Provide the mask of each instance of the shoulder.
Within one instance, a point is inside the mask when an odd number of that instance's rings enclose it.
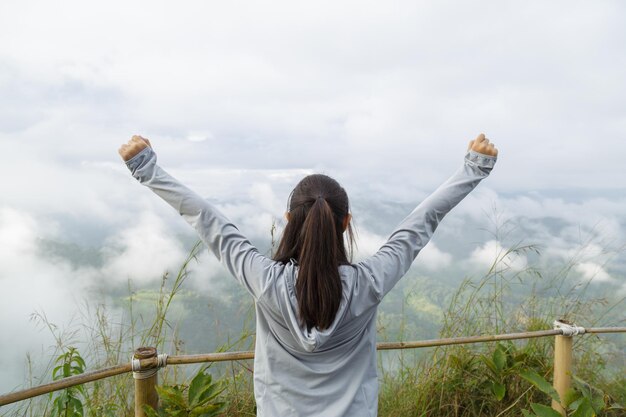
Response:
[[[373,282],[372,271],[362,262],[340,266],[340,276],[345,290],[348,290],[352,299],[358,299],[362,297],[364,293],[370,293],[373,288]]]
[[[297,275],[297,264],[293,261],[285,263],[273,260],[269,260],[265,273],[266,273],[265,285],[257,301],[262,303],[276,306],[281,299],[289,299],[295,296],[295,283]]]

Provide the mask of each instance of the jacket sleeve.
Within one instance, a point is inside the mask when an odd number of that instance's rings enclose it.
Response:
[[[144,149],[126,163],[132,174],[138,181],[149,188],[156,194],[172,206],[196,231],[202,240],[228,270],[247,290],[257,300],[265,287],[269,275],[269,271],[274,262],[261,254],[217,208],[178,181],[157,165],[157,158],[154,151],[149,147]]]
[[[477,186],[480,181],[488,176],[496,161],[496,158],[475,152],[470,150],[466,155],[462,167],[411,212],[399,225],[391,235],[385,244],[372,256],[357,264],[366,276],[373,291],[374,298],[379,302],[395,285],[405,274],[418,254],[431,238],[443,217]]]

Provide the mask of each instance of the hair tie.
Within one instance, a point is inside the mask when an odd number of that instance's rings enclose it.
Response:
[[[321,195],[319,195],[315,198],[318,199],[323,199],[325,198]]]

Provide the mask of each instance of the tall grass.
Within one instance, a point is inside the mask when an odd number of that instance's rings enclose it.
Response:
[[[541,338],[523,341],[440,347],[425,351],[392,353],[397,360],[384,360],[389,353],[380,353],[379,416],[517,416],[533,402],[549,404],[549,397],[536,389],[520,374],[528,369],[550,380],[552,372],[553,338]],[[511,261],[516,256],[541,256],[536,246],[517,244],[496,254],[493,263],[482,277],[465,279],[453,295],[443,315],[440,337],[449,337],[549,329],[554,318],[562,318],[584,326],[619,323],[605,323],[607,314],[624,308],[624,299],[609,304],[607,300],[590,298],[587,294],[587,285],[572,284],[570,277],[576,258],[553,270],[543,270],[532,265],[513,269]],[[178,324],[170,320],[174,297],[178,295],[188,275],[189,266],[203,246],[197,242],[173,279],[167,274],[163,275],[158,292],[152,298],[153,312],[137,311],[138,299],[146,296],[133,291],[131,284],[122,310],[114,311],[102,304],[92,307],[87,303],[81,308],[80,324],[61,329],[50,322],[43,312],[34,315],[33,320],[48,329],[55,338],[55,348],[50,357],[54,358],[76,346],[91,370],[127,362],[137,346],[155,346],[159,351],[174,354],[185,353],[183,341],[178,337]],[[615,338],[619,347],[606,337],[584,336],[575,338],[575,374],[587,383],[601,391],[605,402],[626,403],[626,379],[624,375],[624,339]],[[133,381],[129,375],[122,375],[85,385],[83,400],[87,416],[133,416]],[[225,416],[255,416],[255,406],[252,391],[252,361],[213,364],[210,371],[227,383],[223,397],[229,404]],[[2,411],[3,416],[49,416],[54,396],[43,396]],[[253,327],[249,322],[242,330],[241,336],[225,344],[220,350],[249,349],[253,343]],[[159,373],[161,384],[180,384],[192,373],[182,367],[167,367]],[[44,377],[35,377],[31,370],[29,385],[37,385],[49,379],[54,363],[52,359],[43,368]],[[611,373],[606,364],[616,359],[621,371]],[[620,410],[604,412],[608,416],[625,415]],[[29,357],[29,370],[33,360]]]
[[[418,362],[407,361],[401,358],[399,369],[382,372],[379,412],[379,416],[520,416],[522,410],[529,410],[533,402],[550,404],[550,397],[536,389],[522,375],[524,370],[531,370],[548,379],[552,376],[553,338],[540,338],[519,341],[438,347],[430,350],[430,355]],[[444,316],[440,337],[444,338],[471,335],[504,333],[550,329],[554,319],[564,319],[586,326],[594,326],[613,309],[624,308],[624,298],[609,305],[608,300],[588,298],[586,291],[588,283],[576,284],[568,278],[577,260],[571,259],[555,271],[542,271],[531,266],[520,269],[513,269],[508,261],[516,256],[532,253],[540,255],[536,246],[518,244],[497,254],[493,263],[485,275],[477,280],[465,279],[453,296]],[[611,354],[611,341],[593,336],[585,336],[574,339],[575,375],[595,389],[607,408],[614,404],[626,404],[626,378],[624,374],[624,347],[613,346],[614,352],[620,355],[621,371],[607,372],[606,366]],[[626,416],[626,409],[617,406],[614,410],[603,410],[606,416]],[[503,362],[500,370],[494,365],[498,358]],[[519,288],[531,288],[527,294]]]

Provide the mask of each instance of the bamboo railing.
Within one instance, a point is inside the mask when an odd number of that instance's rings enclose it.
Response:
[[[126,373],[132,372],[135,379],[135,417],[145,417],[141,406],[148,404],[156,408],[158,400],[155,389],[158,369],[166,365],[179,365],[212,362],[247,360],[254,358],[254,352],[248,351],[169,356],[165,355],[158,355],[155,348],[138,348],[131,363],[118,365],[66,378],[46,384],[6,394],[0,396],[0,406],[6,405],[70,387]],[[574,335],[583,334],[626,333],[626,327],[608,327],[586,328],[571,326],[564,322],[556,321],[555,329],[495,335],[486,335],[405,342],[383,342],[377,344],[377,350],[388,350],[409,349],[510,340],[515,340],[555,336],[554,363],[554,387],[561,398],[571,385],[572,340]],[[553,402],[551,406],[565,417],[565,411],[558,402]]]

